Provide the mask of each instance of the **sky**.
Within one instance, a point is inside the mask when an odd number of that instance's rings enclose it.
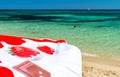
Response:
[[[0,9],[90,9],[88,8],[93,9],[120,9],[120,0],[0,0]]]

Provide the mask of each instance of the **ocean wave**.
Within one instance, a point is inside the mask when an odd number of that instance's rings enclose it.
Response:
[[[82,56],[90,56],[99,57],[99,55],[95,54],[83,53],[82,52]]]

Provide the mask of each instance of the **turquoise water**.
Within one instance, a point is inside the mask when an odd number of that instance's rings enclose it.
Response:
[[[60,39],[64,39],[69,43],[74,45],[80,48],[82,53],[86,53],[99,55],[100,56],[116,58],[120,58],[120,11],[34,11],[24,11],[20,10],[22,11],[0,11],[0,34],[11,35],[27,37],[38,38],[43,38]],[[74,25],[76,26],[74,29]]]

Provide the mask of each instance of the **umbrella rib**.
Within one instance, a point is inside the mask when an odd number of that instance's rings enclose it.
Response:
[[[66,69],[74,73],[80,77],[80,75],[72,70],[73,69],[67,68],[69,67],[64,66]]]

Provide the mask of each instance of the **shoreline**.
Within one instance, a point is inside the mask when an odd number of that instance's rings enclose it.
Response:
[[[108,59],[108,58],[99,57],[93,56],[83,56],[82,54],[82,71],[83,75],[82,73],[83,77],[120,77],[120,61]]]

